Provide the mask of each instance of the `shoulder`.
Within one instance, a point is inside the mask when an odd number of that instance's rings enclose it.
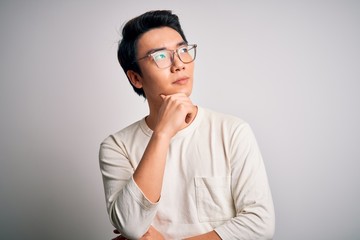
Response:
[[[207,108],[202,108],[203,114],[203,120],[215,124],[222,126],[233,127],[247,126],[249,125],[246,121],[239,117],[230,114],[218,112]]]
[[[232,141],[236,139],[241,140],[249,140],[254,138],[252,129],[249,123],[241,118],[230,114],[224,113],[219,112],[208,109],[203,109],[203,118],[201,122],[201,126],[200,128],[204,131],[208,131],[216,133],[215,135],[220,136],[226,141]]]
[[[128,139],[133,138],[136,134],[137,136],[137,132],[141,131],[141,122],[145,120],[142,120],[144,119],[137,121],[116,132],[108,136],[102,141],[101,145],[108,144],[112,145],[117,144],[115,145],[120,145],[124,142],[128,141]]]

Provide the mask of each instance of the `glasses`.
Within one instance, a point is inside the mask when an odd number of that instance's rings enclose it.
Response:
[[[167,50],[167,49],[156,51],[138,59],[136,61],[140,61],[149,57],[150,58],[151,57],[154,61],[156,63],[157,67],[162,69],[170,67],[174,62],[174,58],[175,52],[181,61],[182,62],[186,64],[190,63],[194,61],[196,56],[196,50],[197,44],[191,44],[189,45],[185,45],[180,47],[175,50]]]

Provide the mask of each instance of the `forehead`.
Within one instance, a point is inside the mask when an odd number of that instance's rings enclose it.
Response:
[[[142,55],[149,51],[153,49],[163,48],[170,49],[175,49],[178,45],[178,44],[183,42],[184,41],[180,34],[176,31],[174,29],[167,27],[161,27],[163,28],[158,28],[152,29],[143,34],[139,39],[137,45],[138,55]]]

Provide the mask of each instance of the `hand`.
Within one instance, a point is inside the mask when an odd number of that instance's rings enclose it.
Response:
[[[166,95],[161,95],[163,102],[159,110],[158,116],[158,120],[155,128],[155,132],[162,132],[166,134],[171,138],[180,130],[184,128],[190,124],[196,116],[197,108],[193,105],[191,101],[186,94],[182,93],[176,93],[178,94]]]

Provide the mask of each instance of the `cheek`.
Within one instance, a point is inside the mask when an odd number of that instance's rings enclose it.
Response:
[[[143,85],[144,89],[150,90],[153,92],[157,92],[157,90],[161,91],[165,87],[168,82],[169,77],[169,73],[166,73],[166,71],[154,71],[150,72],[143,74]]]
[[[194,70],[194,62],[193,62],[187,65],[187,71],[192,74]]]
[[[146,80],[152,85],[161,85],[165,83],[167,78],[168,78],[168,74],[167,74],[160,72],[155,72],[155,71],[150,74],[148,74]]]
[[[144,78],[148,78],[155,79],[161,77],[165,73],[164,69],[161,69],[155,66],[155,63],[149,61],[147,64],[142,65],[141,70],[143,74]]]

